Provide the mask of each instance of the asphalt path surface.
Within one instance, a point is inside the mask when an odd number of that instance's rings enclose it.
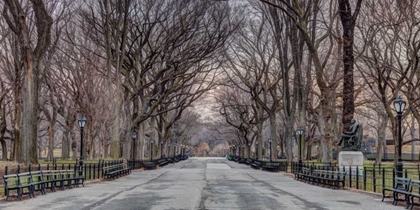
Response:
[[[248,166],[229,161],[222,158],[190,158],[190,159],[155,170],[149,171],[134,171],[129,175],[110,181],[104,181],[85,184],[85,187],[76,188],[39,195],[34,198],[26,198],[22,201],[0,201],[0,210],[38,210],[42,209],[79,210],[132,210],[185,209],[222,209],[226,210],[233,209],[285,209],[289,210],[298,209],[333,209],[354,210],[363,209],[370,210],[374,209],[387,210],[395,209],[403,210],[406,205],[393,206],[389,198],[385,202],[381,202],[381,196],[372,194],[347,190],[336,190],[312,185],[297,181],[289,174],[267,172],[253,169]]]

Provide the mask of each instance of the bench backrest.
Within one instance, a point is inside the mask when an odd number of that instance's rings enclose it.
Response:
[[[271,166],[275,167],[280,166],[280,163],[276,162],[272,163],[274,162],[270,162],[265,164],[268,166]]]
[[[35,182],[43,181],[43,176],[42,171],[31,171],[33,172],[29,172],[31,173],[32,181]]]
[[[116,164],[108,166],[106,166],[102,168],[104,174],[105,173],[109,173],[111,172],[120,170],[124,168],[124,164],[122,163],[120,164]]]
[[[339,171],[321,170],[313,170],[312,175],[324,178],[340,180],[345,178],[346,174],[346,172]],[[302,168],[302,170],[309,170],[311,169]]]
[[[420,190],[420,180],[411,180],[410,183],[408,190],[410,192],[419,192]]]
[[[43,179],[46,180],[54,180],[60,178],[61,176],[59,172],[59,170],[43,170],[42,173]]]
[[[30,172],[24,172],[26,173],[21,173],[17,174],[19,179],[19,185],[23,185],[22,186],[31,184],[32,183],[32,179],[31,174]]]
[[[309,168],[304,167],[302,168],[301,169],[303,174],[308,175],[312,174],[311,173],[311,169]]]
[[[74,170],[62,170],[61,172],[64,178],[74,178],[75,176],[76,175]]]
[[[409,187],[412,180],[409,178],[403,178],[397,177],[397,180],[396,180],[394,188],[403,189],[407,191],[409,190]]]
[[[5,188],[10,188],[17,187],[19,184],[19,176],[18,178],[17,174],[12,174],[8,175],[3,175],[4,185]]]

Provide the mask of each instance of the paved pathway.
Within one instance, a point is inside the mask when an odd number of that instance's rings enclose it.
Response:
[[[282,173],[273,173],[256,170],[244,165],[218,158],[191,158],[176,164],[172,164],[161,169],[150,171],[135,171],[131,174],[113,181],[107,181],[88,184],[83,188],[78,188],[40,195],[31,199],[27,198],[22,201],[0,201],[0,210],[38,210],[42,209],[79,210],[124,210],[131,209],[135,210],[144,209],[156,210],[161,209],[221,209],[225,210],[236,209],[285,209],[289,210],[298,209],[343,209],[356,210],[363,209],[370,210],[374,209],[387,210],[395,209],[404,210],[404,206],[393,206],[390,201],[380,202],[381,196],[347,190],[333,190],[296,181],[289,175]]]

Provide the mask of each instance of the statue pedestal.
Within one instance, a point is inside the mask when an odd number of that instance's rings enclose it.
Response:
[[[360,151],[340,151],[339,155],[339,159],[338,164],[339,162],[339,170],[347,172],[347,176],[349,176],[351,170],[351,172],[352,176],[361,175],[363,175],[363,153]]]

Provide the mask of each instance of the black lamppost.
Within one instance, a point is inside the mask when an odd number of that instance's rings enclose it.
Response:
[[[242,157],[245,158],[245,144],[243,144],[242,147]]]
[[[249,152],[248,157],[251,158],[251,143],[248,143]]]
[[[79,168],[79,176],[82,177],[83,175],[82,171],[83,167],[83,130],[86,124],[86,119],[84,116],[78,120],[78,122],[80,129],[80,138],[81,136],[80,145],[80,151]]]
[[[397,175],[398,177],[402,177],[403,170],[402,155],[402,145],[401,126],[401,122],[404,109],[405,109],[406,103],[401,97],[399,97],[394,100],[394,107],[397,113],[398,123],[398,161],[396,166],[397,170]]]
[[[163,141],[160,142],[161,152],[161,158],[160,156],[161,160],[163,156],[162,157],[163,153]]]
[[[258,162],[258,139],[256,142],[256,159]]]
[[[267,140],[269,141],[270,151],[270,162],[272,162],[272,138],[271,137]]]
[[[153,161],[153,143],[154,143],[153,139],[151,140],[150,141],[150,160]]]
[[[302,165],[302,139],[301,139],[303,131],[303,128],[299,126],[297,130],[298,136],[298,145],[299,153],[298,151],[299,159],[299,163],[298,161],[299,172],[301,171]]]
[[[137,132],[132,132],[133,145],[132,150],[132,169],[134,169],[135,152],[135,140],[137,137]]]

